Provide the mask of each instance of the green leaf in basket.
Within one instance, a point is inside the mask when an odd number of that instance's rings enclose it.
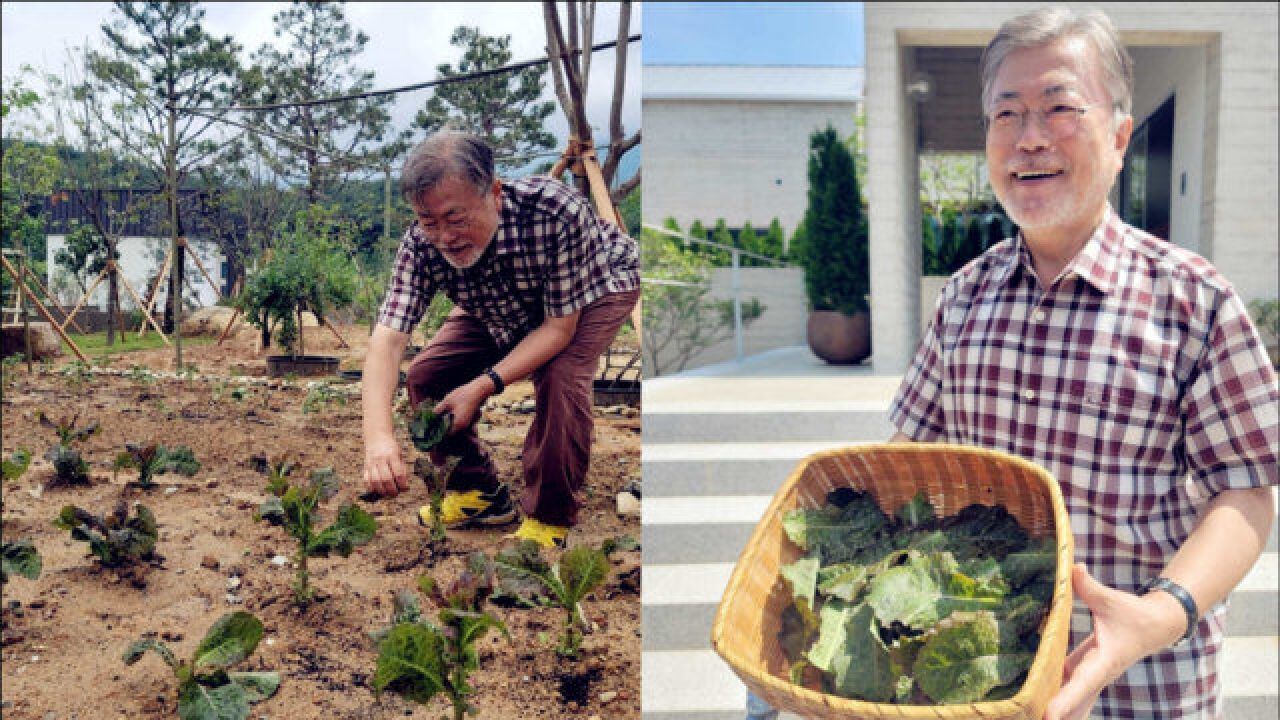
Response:
[[[842,498],[844,505],[827,505],[817,509],[797,509],[785,514],[782,522],[784,530],[791,540],[811,555],[816,553],[824,563],[843,562],[868,563],[868,558],[879,554],[889,527],[888,519],[869,493],[851,491]]]
[[[902,671],[892,662],[889,651],[876,629],[874,613],[867,604],[850,605],[837,599],[824,604],[821,613],[820,637],[808,656],[813,665],[829,673],[836,692],[846,697],[863,699],[874,702],[887,702],[894,697]]]
[[[994,614],[987,612],[957,614],[945,622],[918,652],[913,669],[915,680],[930,699],[943,704],[978,702],[995,688],[1017,682],[1026,672],[1035,656],[1031,653],[1002,652],[1000,645],[1000,629]]]

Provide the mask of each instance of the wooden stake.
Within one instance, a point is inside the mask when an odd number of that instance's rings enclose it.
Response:
[[[110,270],[112,266],[112,261],[108,260],[107,264],[104,268],[98,275],[78,303],[74,306],[72,311],[68,315],[65,321],[62,323],[61,328],[65,331],[66,327],[87,301]]]
[[[31,301],[43,318],[51,325],[62,340],[67,343],[78,358],[83,362],[88,363],[89,361],[73,340],[67,335],[53,318],[45,307],[27,286],[20,275],[1,253],[0,260],[3,264],[4,269],[8,271],[20,289]],[[23,275],[27,274],[25,266]]]
[[[197,255],[187,242],[185,237],[178,240],[193,260],[198,268],[209,284],[214,290],[218,298],[222,299],[223,295],[208,271],[205,268]]]
[[[163,342],[167,346],[171,344],[170,342],[152,316],[150,310],[144,310],[144,330],[146,323],[150,323],[161,337]],[[145,304],[132,287],[122,275],[120,279],[122,284],[140,308]],[[139,339],[143,335],[139,333]]]
[[[140,299],[136,300],[147,318],[150,318],[156,301],[158,297],[160,283],[166,275],[173,258],[173,254],[171,249],[166,255],[161,269],[150,291],[150,303],[143,303]],[[146,331],[146,327],[147,323],[144,321],[139,328],[138,337],[142,338]]]

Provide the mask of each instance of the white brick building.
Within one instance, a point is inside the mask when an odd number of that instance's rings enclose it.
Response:
[[[794,66],[777,67],[645,65],[643,71],[642,103],[645,131],[643,217],[656,225],[673,216],[684,229],[697,219],[709,227],[722,217],[730,228],[748,222],[763,230],[777,216],[789,239],[806,208],[809,135],[831,122],[843,138],[853,134],[856,108],[862,93],[862,68],[848,67]]]
[[[1273,3],[1066,3],[1073,6],[1101,8],[1114,21],[1135,60],[1136,82],[1134,102],[1135,142],[1132,152],[1140,152],[1144,129],[1152,148],[1159,146],[1159,126],[1171,124],[1171,148],[1147,155],[1144,208],[1162,206],[1167,216],[1147,224],[1166,227],[1168,240],[1199,252],[1213,262],[1247,299],[1277,296],[1278,253],[1277,242],[1277,5]],[[877,372],[900,373],[908,367],[920,336],[920,257],[917,158],[922,149],[981,151],[978,55],[1004,20],[1043,5],[1039,3],[869,3],[865,4],[868,177],[863,185],[869,202],[874,363]],[[908,98],[907,85],[926,77],[932,92],[922,102]],[[1124,185],[1116,191],[1117,210],[1124,212]]]

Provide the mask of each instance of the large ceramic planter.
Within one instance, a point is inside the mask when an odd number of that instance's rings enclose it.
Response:
[[[807,342],[816,356],[831,364],[854,364],[866,359],[871,354],[870,316],[869,312],[861,312],[850,316],[834,311],[815,311],[810,314],[807,326]]]

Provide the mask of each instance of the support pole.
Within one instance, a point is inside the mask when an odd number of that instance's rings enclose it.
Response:
[[[66,316],[58,305],[52,294],[35,273],[31,269],[29,265],[25,265],[25,276],[33,282],[35,288],[39,290],[43,295],[58,312],[64,315],[64,321]],[[73,320],[69,323],[75,328],[78,333],[85,334],[83,329]]]
[[[741,363],[744,358],[742,319],[740,296],[741,285],[740,270],[740,250],[735,248],[731,250],[732,272],[732,297],[735,347],[735,357],[737,362]]]
[[[182,246],[190,256],[208,283],[213,288],[218,299],[222,299],[223,295],[218,286],[204,266],[196,253],[190,246],[185,237],[179,239]]]
[[[92,294],[97,288],[109,271],[111,271],[113,266],[113,261],[108,259],[106,266],[98,275],[77,304],[73,308],[61,326],[64,331],[73,318],[89,299]]]
[[[76,344],[61,328],[48,311],[27,286],[20,275],[4,256],[0,253],[0,262],[13,278],[21,292],[26,294],[43,318],[48,322],[63,341],[67,343],[78,358],[83,362],[88,363],[88,359],[81,351]],[[26,269],[24,266],[24,275]]]
[[[170,342],[152,316],[151,312],[144,310],[143,314],[144,330],[145,324],[149,322],[161,337],[166,346],[170,345]],[[141,299],[123,276],[121,279],[122,283],[135,302],[141,307],[144,305]],[[139,337],[142,336],[140,332]]]
[[[151,287],[149,303],[144,303],[140,300],[137,301],[145,316],[150,317],[157,299],[160,285],[166,274],[172,261],[173,256],[172,252],[167,252],[160,271]],[[137,334],[140,339],[145,333],[147,324],[144,319]]]

